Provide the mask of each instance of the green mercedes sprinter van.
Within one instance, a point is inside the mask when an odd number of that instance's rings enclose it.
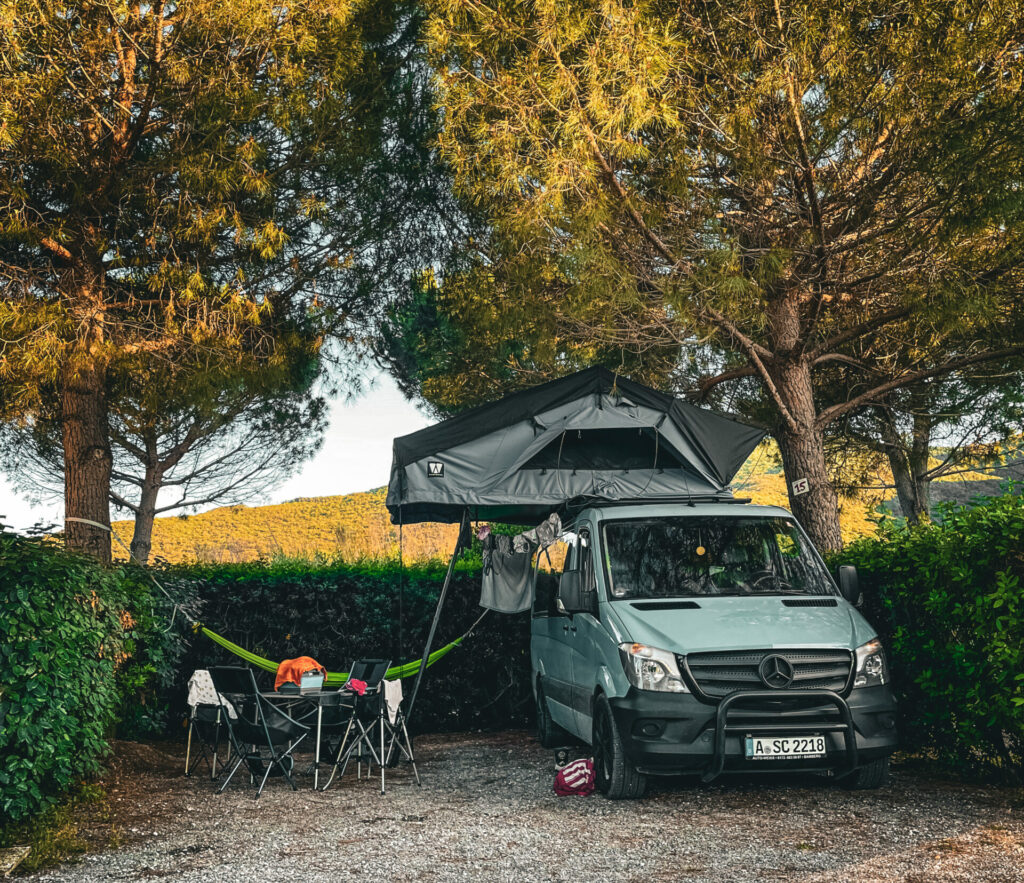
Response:
[[[641,797],[648,776],[696,773],[707,782],[726,772],[802,770],[824,772],[855,788],[876,788],[887,780],[889,757],[896,748],[895,707],[884,650],[874,629],[856,609],[860,594],[854,568],[842,568],[835,582],[795,518],[784,509],[733,502],[595,504],[574,516],[564,571],[559,578],[538,576],[531,630],[532,672],[541,742],[551,748],[576,738],[592,747],[598,788],[611,799]]]

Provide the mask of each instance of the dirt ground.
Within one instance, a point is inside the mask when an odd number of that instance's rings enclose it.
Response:
[[[723,778],[707,788],[686,780],[657,780],[642,802],[610,802],[598,796],[559,798],[553,794],[554,758],[525,733],[423,737],[417,744],[423,786],[416,788],[407,765],[388,773],[389,792],[381,797],[378,779],[357,781],[353,771],[324,793],[313,792],[310,779],[300,777],[298,793],[273,778],[259,801],[241,774],[222,795],[201,771],[187,780],[182,774],[182,747],[119,742],[106,779],[107,804],[80,821],[91,848],[81,860],[30,877],[40,881],[148,881],[153,879],[257,883],[277,881],[412,880],[859,881],[1024,881],[1024,792],[951,783],[906,766],[896,768],[891,786],[876,792],[848,792],[823,779],[806,776]]]

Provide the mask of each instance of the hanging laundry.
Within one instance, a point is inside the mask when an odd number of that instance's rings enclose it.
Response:
[[[553,544],[557,539],[561,532],[562,527],[560,518],[557,513],[552,513],[547,519],[535,528],[525,531],[513,538],[513,544],[516,551],[523,551],[531,546],[537,546],[544,549]]]
[[[516,551],[509,536],[491,534],[483,540],[483,573],[480,606],[503,613],[518,613],[529,609],[532,603],[533,575],[533,546],[528,544],[525,551]]]

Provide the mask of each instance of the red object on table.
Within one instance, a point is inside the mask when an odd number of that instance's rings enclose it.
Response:
[[[304,673],[312,671],[320,671],[326,678],[326,669],[313,658],[306,656],[302,656],[294,659],[284,660],[278,667],[275,682],[275,691],[279,690],[282,684],[289,682],[293,683],[297,686],[301,686],[301,678]]]

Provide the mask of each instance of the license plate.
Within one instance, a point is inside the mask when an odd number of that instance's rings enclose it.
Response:
[[[826,741],[823,735],[815,734],[807,736],[786,737],[747,735],[745,739],[745,757],[752,760],[773,760],[819,758],[826,755]]]

